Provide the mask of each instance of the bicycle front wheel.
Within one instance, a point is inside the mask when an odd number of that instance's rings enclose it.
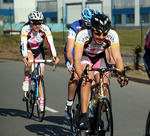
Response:
[[[79,99],[77,95],[77,93],[76,91],[74,98],[72,108],[72,115],[70,119],[70,127],[72,136],[79,136],[78,124],[79,118],[81,114],[81,107],[79,101]]]
[[[107,97],[110,103],[110,104],[112,108],[112,104],[111,93],[109,86],[107,86]]]
[[[43,121],[45,113],[45,107],[46,103],[45,90],[44,79],[41,75],[39,78],[39,83],[38,87],[40,85],[40,81],[41,83],[42,89],[44,101],[42,112],[39,105],[39,102],[37,105],[37,112],[39,120],[41,123]]]
[[[97,106],[97,117],[96,132],[97,136],[113,136],[113,117],[110,103],[108,99],[106,98],[102,98],[102,100],[100,101],[98,101]]]
[[[150,110],[147,118],[146,126],[145,135],[146,136],[150,136]]]
[[[36,90],[33,90],[32,84],[30,83],[35,82],[30,79],[29,84],[29,90],[26,95],[27,95],[26,101],[26,105],[27,115],[30,119],[31,118],[33,114],[35,101],[35,96],[34,91]]]

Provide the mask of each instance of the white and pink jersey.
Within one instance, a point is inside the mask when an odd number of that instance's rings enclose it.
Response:
[[[150,29],[149,29],[146,34],[144,38],[145,38],[145,46],[148,48],[146,49],[150,49]]]
[[[56,56],[56,50],[54,46],[53,38],[50,30],[48,26],[44,24],[41,24],[41,27],[39,31],[37,32],[34,31],[29,23],[26,23],[23,27],[21,31],[21,51],[23,56],[26,56],[27,55],[27,51],[28,49],[35,50],[39,48],[41,46],[43,46],[43,42],[45,38],[45,41],[49,49],[52,56]]]
[[[75,46],[80,46],[84,48],[83,51],[84,52],[85,52],[87,56],[94,57],[101,53],[105,51],[105,49],[109,47],[109,45],[111,49],[112,48],[120,46],[119,42],[119,38],[117,33],[115,33],[117,32],[111,29],[110,30],[107,36],[105,41],[102,44],[98,45],[92,37],[92,33],[91,29],[81,29],[83,30],[79,31],[76,37]]]

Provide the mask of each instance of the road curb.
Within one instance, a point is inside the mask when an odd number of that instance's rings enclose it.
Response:
[[[149,85],[150,84],[150,80],[146,79],[138,78],[130,76],[128,76],[129,81],[131,81],[135,82]],[[22,61],[22,59],[6,58],[4,58],[0,57],[1,60],[5,60],[14,61]],[[66,68],[66,67],[65,63],[58,63],[57,66],[60,67]],[[111,77],[117,77],[115,76],[111,75],[113,76]],[[51,63],[50,65],[52,65]]]

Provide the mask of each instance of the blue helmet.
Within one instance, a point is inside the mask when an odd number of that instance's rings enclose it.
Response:
[[[81,14],[82,19],[87,22],[90,23],[91,21],[92,15],[96,14],[100,14],[97,10],[91,9],[89,8],[87,8],[83,10]]]

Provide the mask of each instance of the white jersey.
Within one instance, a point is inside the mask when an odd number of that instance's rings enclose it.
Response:
[[[52,56],[56,56],[56,51],[54,45],[53,38],[50,30],[48,26],[44,24],[41,24],[41,27],[39,31],[37,32],[34,31],[29,23],[26,23],[23,27],[21,31],[21,48],[22,54],[23,56],[27,56],[27,51],[28,49],[35,50],[39,48],[41,46],[43,46],[43,42],[45,38],[45,41],[49,49],[52,54]]]
[[[105,49],[109,47],[110,45],[110,49],[111,48],[115,47],[120,46],[119,41],[118,35],[117,34],[114,30],[110,29],[109,33],[107,35],[106,39],[102,44],[98,45],[92,37],[92,33],[91,29],[84,29],[82,30],[77,34],[75,42],[75,46],[80,46],[84,48],[83,50],[84,54],[85,52],[87,56],[94,57],[99,54],[105,51]]]

